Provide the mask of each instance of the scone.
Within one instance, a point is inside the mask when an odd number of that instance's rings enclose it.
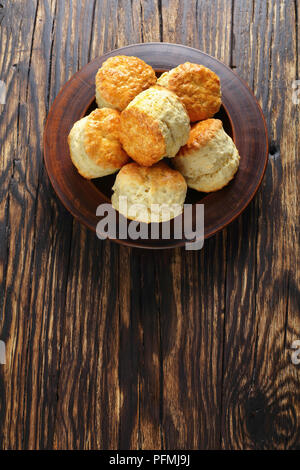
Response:
[[[157,83],[168,88],[177,94],[185,105],[191,121],[193,122],[206,119],[212,117],[220,109],[221,103],[221,90],[219,77],[211,70],[201,65],[187,62],[161,75]]]
[[[68,137],[68,142],[72,161],[80,174],[87,179],[96,178],[108,175],[114,173],[129,161],[129,157],[122,148],[119,140],[120,114],[118,111],[106,108],[94,110],[91,114],[81,119],[74,124]]]
[[[154,71],[151,66],[147,64],[142,60],[136,57],[119,55],[112,57],[106,60],[98,71],[96,77],[96,101],[99,108],[108,107],[122,111],[138,94],[156,83],[157,79]]]
[[[187,189],[186,181],[179,172],[171,168],[163,162],[160,162],[151,167],[143,167],[135,163],[130,163],[124,166],[117,175],[115,183],[113,187],[112,205],[115,209],[128,218],[134,220],[147,223],[154,222],[160,222],[172,219],[182,212]]]
[[[122,145],[130,157],[143,166],[151,166],[160,160],[165,157],[174,157],[178,151],[188,140],[190,128],[190,123],[188,115],[184,106],[176,95],[164,87],[154,86],[144,91],[134,98],[124,111],[121,114],[121,126],[120,137]]]
[[[240,159],[237,148],[231,138],[224,131],[221,120],[215,119],[209,119],[201,122],[194,125],[191,130],[188,142],[179,152],[176,157],[172,160],[176,169],[182,173],[186,180],[189,187],[199,191],[206,192],[216,191],[227,185],[234,176],[238,168]]]

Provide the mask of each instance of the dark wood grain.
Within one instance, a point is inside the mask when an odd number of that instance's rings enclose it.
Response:
[[[299,448],[300,410],[299,383],[300,367],[291,363],[291,342],[300,338],[298,216],[296,163],[299,157],[299,107],[291,101],[292,81],[299,78],[299,2],[291,0],[133,1],[89,1],[31,0],[11,2],[2,0],[0,11],[0,77],[8,86],[6,106],[0,105],[1,192],[0,203],[0,339],[6,341],[7,363],[0,366],[0,445],[2,449],[57,448],[105,449],[152,448],[179,449],[187,448],[268,449]],[[70,216],[55,196],[43,166],[42,137],[45,120],[54,99],[63,85],[74,73],[91,60],[115,48],[146,41],[176,42],[199,48],[223,61],[245,79],[259,100],[267,120],[271,146],[267,173],[259,192],[242,216],[225,230],[205,242],[205,248],[196,254],[178,249],[152,253],[100,241]]]

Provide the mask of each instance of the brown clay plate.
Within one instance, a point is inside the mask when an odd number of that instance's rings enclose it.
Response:
[[[201,64],[213,70],[221,78],[222,96],[223,104],[219,113],[215,116],[222,120],[226,132],[233,138],[241,156],[239,169],[234,179],[222,190],[208,194],[200,193],[193,190],[188,190],[186,202],[193,203],[195,208],[197,203],[204,204],[205,223],[204,228],[204,237],[208,238],[225,227],[240,215],[250,202],[259,188],[266,169],[268,154],[268,141],[265,121],[260,107],[251,91],[242,79],[229,68],[218,60],[196,49],[181,45],[162,43],[148,43],[127,46],[108,53],[90,62],[74,75],[64,86],[54,101],[48,116],[44,133],[44,156],[46,168],[53,187],[64,206],[82,223],[94,231],[100,218],[95,215],[98,204],[110,202],[115,175],[95,180],[86,180],[80,176],[71,161],[67,141],[67,137],[73,124],[96,107],[94,99],[95,91],[94,83],[97,70],[107,58],[116,55],[130,55],[139,57],[154,68],[158,74],[187,61]],[[159,249],[183,246],[188,240],[184,237],[180,239],[163,239],[160,234],[159,239],[115,240],[120,243],[130,246]]]

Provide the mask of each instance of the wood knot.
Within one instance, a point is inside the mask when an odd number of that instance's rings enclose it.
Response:
[[[294,408],[286,403],[282,403],[281,400],[274,402],[270,402],[265,394],[261,391],[257,391],[254,395],[250,397],[245,405],[245,415],[246,421],[245,423],[248,435],[254,444],[255,448],[262,449],[281,448],[279,447],[284,446],[292,440],[298,425],[295,420],[295,412]]]

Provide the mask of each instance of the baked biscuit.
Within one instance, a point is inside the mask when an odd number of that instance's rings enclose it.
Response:
[[[201,65],[187,62],[161,75],[157,83],[168,88],[177,94],[185,105],[191,121],[193,122],[206,119],[211,117],[220,109],[221,103],[221,90],[219,77],[211,70]]]
[[[233,177],[238,168],[240,159],[237,148],[231,138],[224,131],[221,120],[216,119],[209,119],[200,122],[194,125],[191,130],[188,142],[184,147],[182,147],[177,155],[172,161],[176,169],[182,173],[187,182],[188,186],[199,191],[206,192],[216,191],[226,186]]]
[[[143,167],[135,163],[130,163],[124,166],[117,175],[115,183],[113,187],[112,206],[126,217],[130,219],[148,223],[151,222],[160,222],[172,219],[182,212],[187,189],[187,185],[182,175],[177,171],[171,168],[163,162],[159,162],[151,167]]]
[[[106,60],[98,71],[96,77],[96,101],[99,108],[108,107],[122,111],[138,94],[156,83],[157,79],[154,71],[151,66],[147,64],[139,58],[131,56],[121,56],[112,57]]]
[[[180,148],[187,142],[190,129],[190,123],[188,115],[184,106],[176,95],[168,89],[158,86],[154,86],[144,91],[134,98],[124,111],[121,114],[121,127],[120,136],[121,142],[125,150],[135,161],[144,166],[150,166],[162,159],[164,157],[174,157]]]
[[[90,115],[83,118],[76,122],[73,126],[68,137],[68,142],[72,161],[80,174],[87,179],[96,178],[108,175],[114,173],[129,161],[129,157],[122,148],[119,139],[120,113],[116,110],[105,108],[94,110]]]

